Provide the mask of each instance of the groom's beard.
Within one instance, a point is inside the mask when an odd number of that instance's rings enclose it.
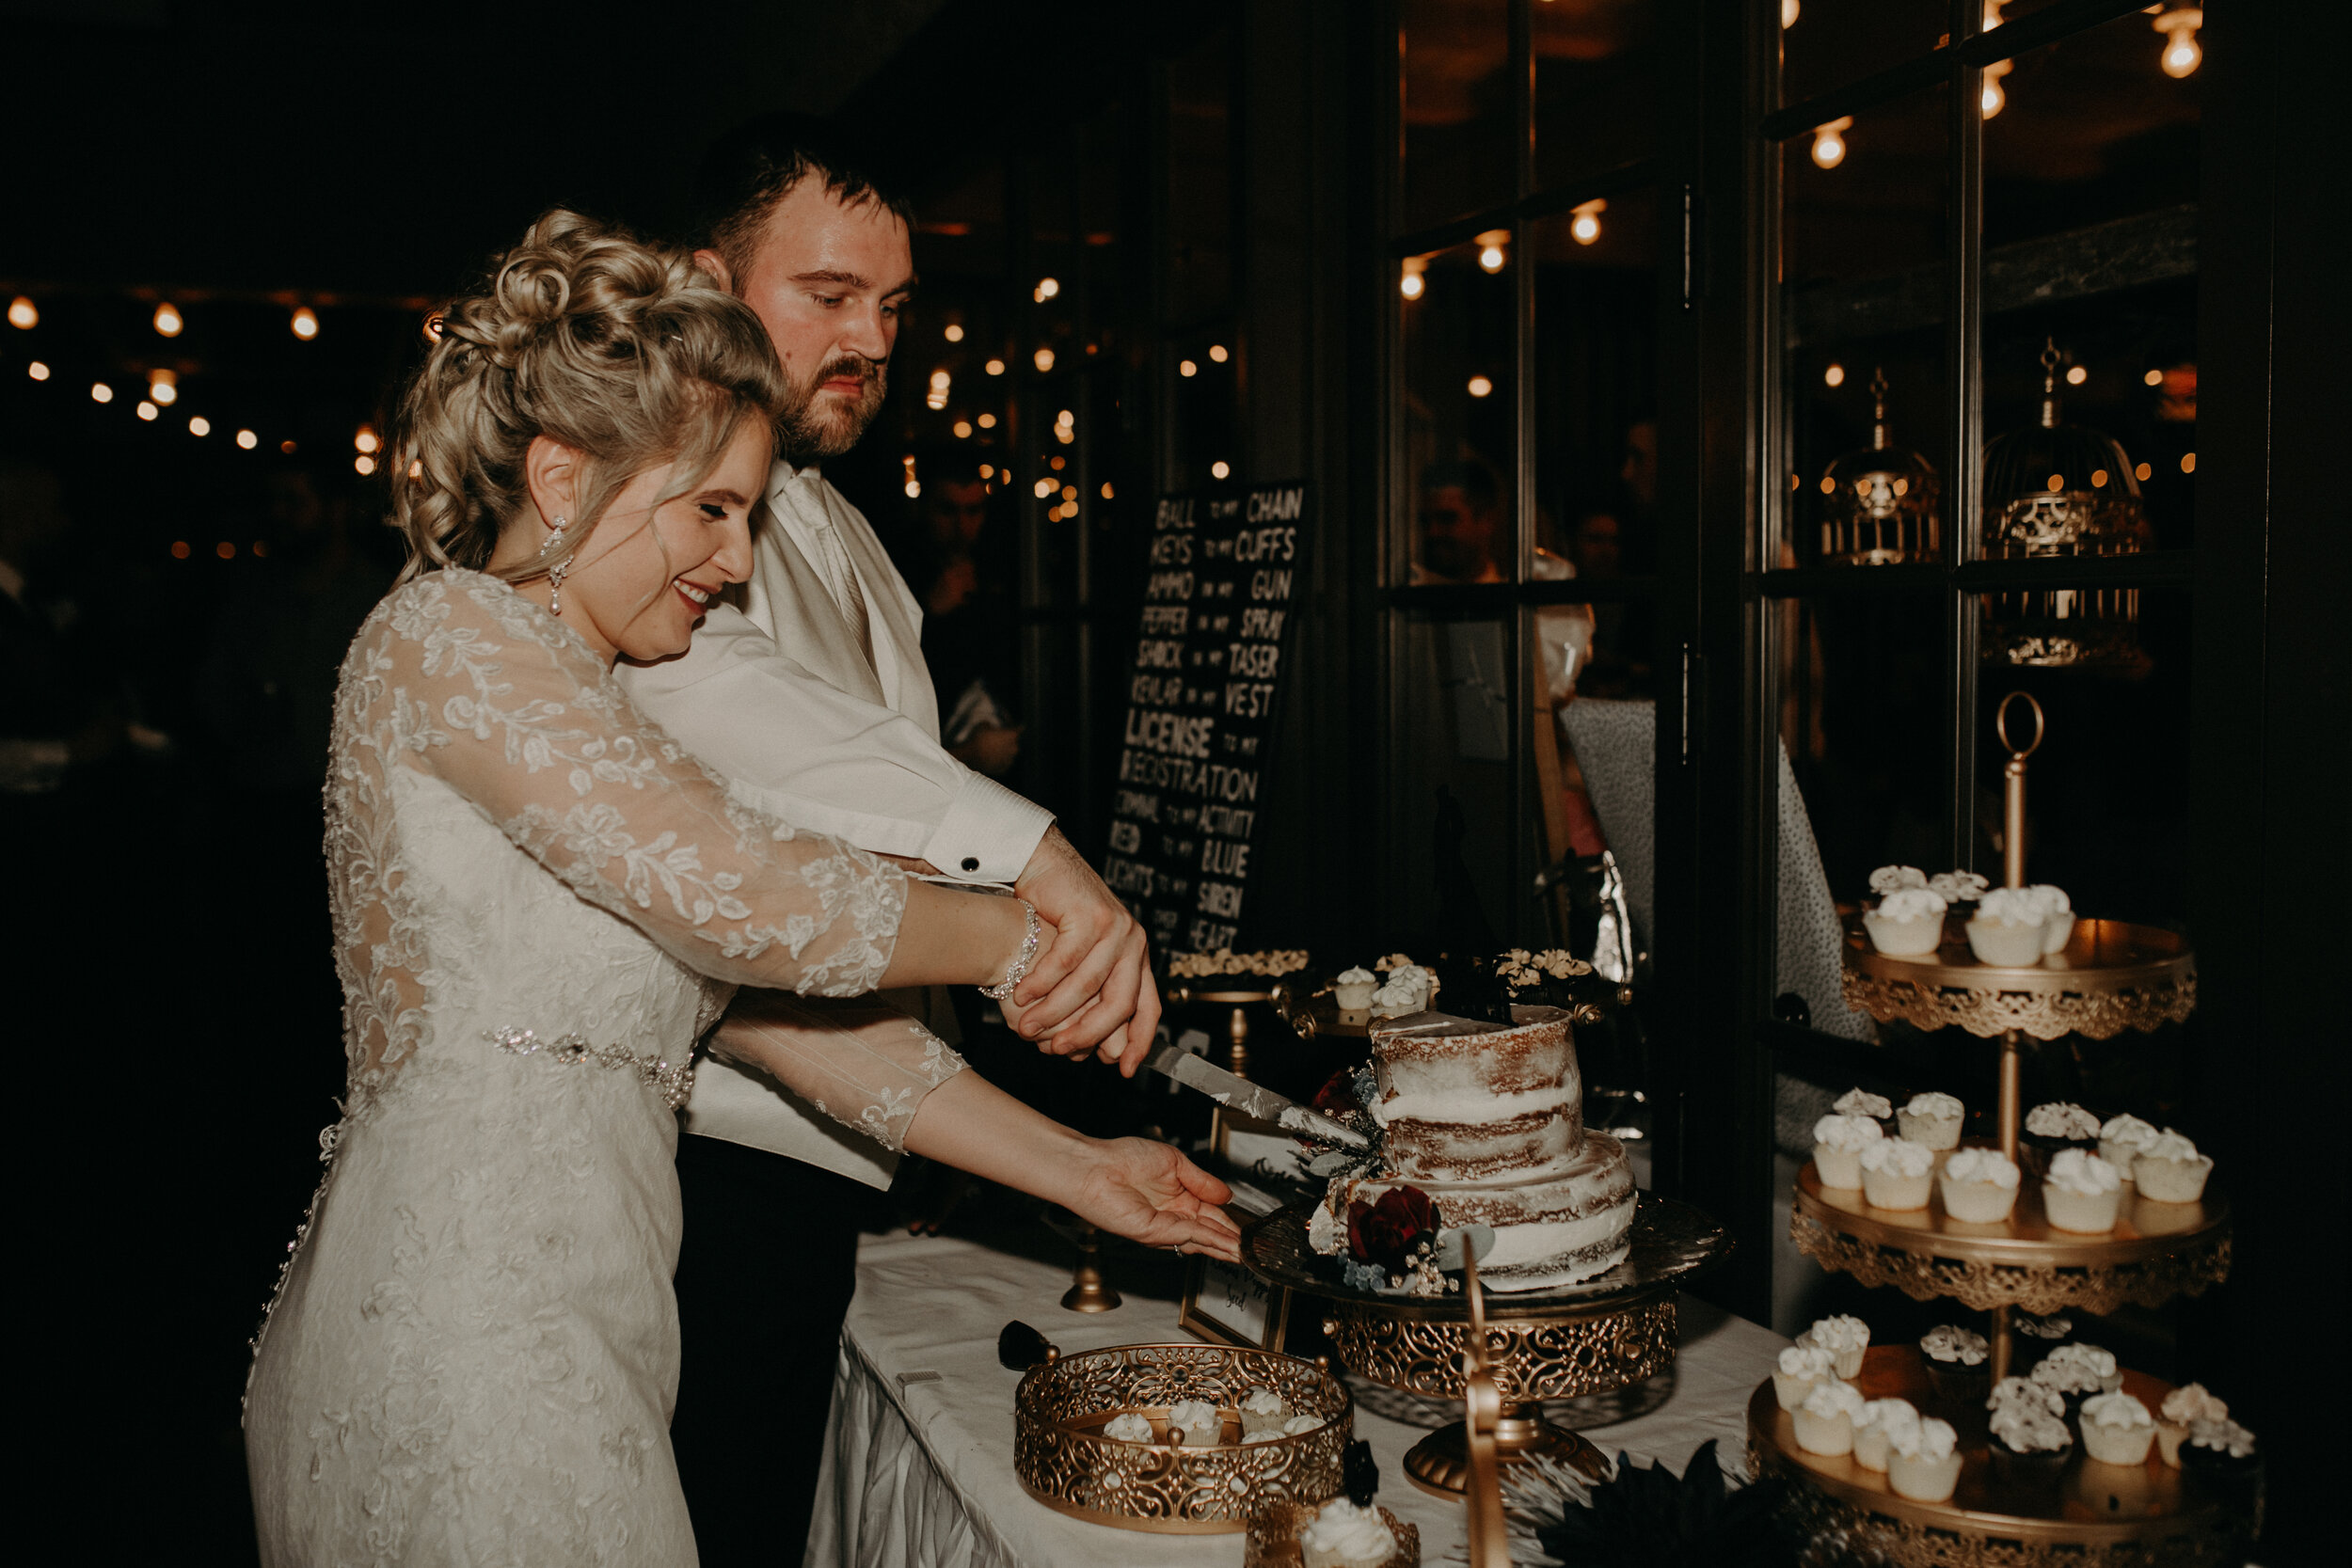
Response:
[[[841,455],[852,448],[879,412],[886,391],[886,363],[853,356],[834,359],[818,369],[778,419],[778,440],[784,455],[798,464]],[[827,381],[851,377],[859,378],[860,391],[854,399],[826,388]]]

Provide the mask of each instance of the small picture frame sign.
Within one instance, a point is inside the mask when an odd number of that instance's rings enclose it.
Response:
[[[1196,1255],[1188,1260],[1179,1319],[1180,1328],[1210,1343],[1281,1351],[1288,1324],[1292,1295],[1287,1288],[1269,1285],[1240,1264]],[[1270,1196],[1236,1182],[1231,1211],[1254,1218],[1279,1206]]]

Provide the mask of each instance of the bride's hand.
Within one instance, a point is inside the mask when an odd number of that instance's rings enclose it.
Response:
[[[1038,1049],[1044,1053],[1070,1056],[1084,1055],[1091,1049],[1089,1045],[1057,1036],[1038,1042]],[[1030,969],[1033,974],[1052,950],[1058,937],[1057,927],[1041,917],[1039,948]],[[1004,1017],[1007,1028],[1017,1034],[1028,1009],[1022,1007],[1009,995],[997,1004]]]
[[[1224,1182],[1193,1164],[1173,1147],[1151,1140],[1132,1137],[1100,1141],[1094,1165],[1074,1193],[1064,1198],[1065,1206],[1099,1228],[1151,1245],[1239,1260],[1240,1229],[1219,1206],[1231,1201],[1232,1192]]]

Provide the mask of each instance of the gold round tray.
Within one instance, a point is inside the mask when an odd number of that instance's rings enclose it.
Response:
[[[1645,1381],[1672,1366],[1677,1351],[1677,1296],[1699,1273],[1729,1256],[1733,1243],[1724,1228],[1690,1205],[1641,1193],[1625,1261],[1587,1281],[1549,1291],[1484,1294],[1488,1367],[1503,1404],[1496,1445],[1506,1464],[1547,1453],[1597,1479],[1607,1473],[1606,1460],[1589,1442],[1544,1418],[1538,1402],[1605,1392]],[[1439,1401],[1460,1399],[1466,1393],[1462,1361],[1468,1339],[1468,1303],[1462,1296],[1409,1297],[1356,1290],[1329,1279],[1305,1236],[1306,1205],[1278,1211],[1244,1227],[1243,1256],[1248,1266],[1269,1281],[1327,1301],[1323,1325],[1343,1367],[1372,1382]],[[1424,1490],[1451,1497],[1463,1494],[1469,1471],[1462,1427],[1454,1423],[1418,1442],[1406,1458],[1406,1477]]]
[[[2108,1465],[2075,1453],[2040,1484],[2005,1479],[1992,1465],[1986,1413],[1979,1400],[1947,1401],[1931,1386],[1917,1352],[1910,1346],[1878,1346],[1867,1351],[1856,1386],[1867,1399],[1899,1397],[1955,1426],[1963,1457],[1962,1473],[1951,1500],[1931,1504],[1897,1497],[1884,1477],[1844,1457],[1805,1454],[1795,1443],[1791,1417],[1780,1408],[1770,1378],[1756,1390],[1748,1405],[1749,1449],[1755,1474],[1780,1476],[1792,1486],[1788,1507],[1813,1552],[1829,1551],[1828,1560],[1871,1560],[1949,1568],[2022,1568],[2026,1564],[2062,1563],[2074,1568],[2217,1563],[2226,1560],[2242,1523],[2182,1472],[2166,1465],[2153,1449],[2141,1466]],[[2126,1369],[2122,1387],[2153,1411],[2172,1386]]]
[[[1275,1502],[1248,1521],[1243,1568],[1301,1568],[1304,1560],[1299,1536],[1320,1505],[1295,1501]],[[1378,1512],[1398,1543],[1395,1550],[1379,1568],[1421,1568],[1420,1540],[1417,1527],[1400,1520],[1384,1506]]]
[[[2066,948],[2032,966],[1994,966],[1979,963],[1957,922],[1947,922],[1946,939],[1935,953],[1914,958],[1877,952],[1856,914],[1845,926],[1843,1000],[1883,1022],[1902,1021],[1926,1031],[1956,1026],[1988,1039],[2015,1030],[2044,1041],[2077,1033],[2098,1039],[2111,1038],[2127,1028],[2144,1032],[2187,1019],[2196,1005],[2196,969],[2185,938],[2161,928],[2104,920],[2077,919]]]
[[[1979,1311],[2010,1305],[2042,1314],[2068,1308],[2105,1315],[2128,1301],[2152,1308],[2179,1294],[2197,1294],[2226,1278],[2232,1259],[2231,1223],[2226,1198],[2209,1189],[2200,1204],[2166,1204],[2125,1196],[2115,1229],[2104,1236],[2082,1236],[2055,1229],[2045,1221],[2039,1181],[2025,1179],[2010,1220],[1994,1226],[1955,1221],[1945,1212],[1939,1182],[1932,1185],[1927,1210],[1899,1212],[1872,1208],[1860,1190],[1824,1188],[1813,1163],[1799,1172],[1789,1234],[1800,1253],[1871,1286],[1894,1286],[1916,1301],[1948,1297]]]
[[[1014,1469],[1025,1491],[1056,1511],[1115,1528],[1170,1534],[1234,1533],[1245,1529],[1251,1515],[1276,1500],[1328,1498],[1342,1489],[1342,1457],[1352,1433],[1352,1400],[1343,1383],[1314,1362],[1259,1349],[1184,1344],[1123,1346],[1057,1356],[1029,1369],[1016,1390]],[[1119,1414],[1141,1413],[1164,1437],[1171,1406],[1197,1398],[1219,1407],[1227,1441],[1211,1448],[1125,1441],[1104,1436],[1101,1429]],[[1238,1404],[1249,1388],[1271,1387],[1295,1412],[1323,1416],[1325,1424],[1311,1432],[1242,1446]]]

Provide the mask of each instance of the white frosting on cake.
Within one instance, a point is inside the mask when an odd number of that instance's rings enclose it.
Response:
[[[1565,1011],[1550,1007],[1516,1007],[1510,1027],[1422,1011],[1374,1027],[1372,1040],[1376,1090],[1372,1114],[1386,1131],[1383,1150],[1393,1178],[1363,1182],[1355,1196],[1374,1203],[1389,1186],[1409,1186],[1428,1196],[1445,1227],[1486,1226],[1495,1233],[1493,1247],[1478,1260],[1481,1283],[1494,1291],[1523,1291],[1576,1283],[1621,1262],[1637,1199],[1623,1148],[1613,1136],[1585,1132],[1581,1117],[1581,1083]]]

